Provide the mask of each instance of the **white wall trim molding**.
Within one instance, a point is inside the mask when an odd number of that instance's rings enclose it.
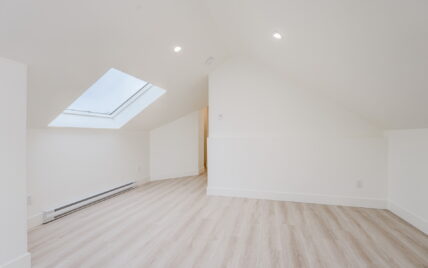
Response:
[[[2,264],[0,264],[0,268],[30,268],[31,266],[31,254],[28,252],[27,252],[22,255],[21,255],[14,259]]]
[[[192,176],[196,176],[200,174],[198,169],[194,171],[185,172],[179,173],[173,173],[162,175],[151,177],[150,181],[155,181],[159,180],[172,179],[186,177]]]
[[[150,178],[151,177],[147,176],[145,177],[141,180],[136,181],[137,185],[137,187],[145,184],[149,182],[150,182]]]
[[[28,221],[27,226],[28,230],[34,229],[36,227],[42,225],[43,221],[43,218],[42,213],[38,213],[38,214],[33,215],[28,218]]]
[[[428,221],[427,221],[404,208],[391,201],[388,201],[388,210],[390,211],[407,222],[426,234],[428,234]]]
[[[319,195],[313,194],[291,193],[284,192],[264,191],[241,189],[235,189],[215,187],[207,187],[207,195],[218,196],[238,197],[260,199],[296,202],[321,204],[330,205],[335,205],[370,208],[384,209],[387,207],[387,203],[384,199],[348,197],[342,196]]]

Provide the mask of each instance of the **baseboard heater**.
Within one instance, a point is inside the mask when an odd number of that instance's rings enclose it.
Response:
[[[97,203],[114,196],[137,187],[137,182],[131,182],[120,186],[91,196],[78,201],[77,201],[49,210],[43,212],[43,224],[51,222],[59,218],[63,217],[72,213],[78,210],[93,204]]]

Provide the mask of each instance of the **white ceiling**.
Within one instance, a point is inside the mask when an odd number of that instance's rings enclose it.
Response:
[[[166,89],[168,93],[128,124],[127,129],[149,129],[207,105],[207,73],[226,58],[242,54],[254,57],[275,69],[280,74],[299,83],[304,89],[317,90],[339,102],[348,109],[354,111],[386,128],[415,128],[428,127],[428,0],[374,0],[370,1],[348,0],[102,0],[79,0],[69,1],[47,0],[0,0],[0,56],[17,60],[29,64],[29,126],[44,127],[97,79],[110,68],[116,68]],[[272,31],[280,31],[284,38],[280,41],[271,38]],[[184,50],[178,55],[171,51],[178,43]],[[215,58],[214,64],[207,66],[204,61],[211,56]]]

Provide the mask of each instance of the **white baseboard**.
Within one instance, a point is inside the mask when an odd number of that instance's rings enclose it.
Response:
[[[151,176],[150,180],[153,181],[169,179],[179,178],[183,177],[196,176],[200,174],[198,169],[194,171],[184,172],[176,173],[172,173],[168,174]]]
[[[361,198],[338,196],[333,196],[309,194],[291,193],[282,192],[264,191],[234,189],[214,187],[207,187],[207,195],[219,196],[240,197],[246,198],[261,199],[284,201],[322,204],[331,205],[335,205],[359,207],[385,209],[387,206],[386,201],[382,199],[368,198]]]
[[[27,226],[28,230],[30,230],[40,225],[42,225],[43,221],[43,218],[42,213],[41,213],[34,215],[28,218],[28,221]]]
[[[20,256],[5,263],[1,264],[0,263],[0,268],[30,268],[31,266],[31,254],[27,252],[26,253]]]
[[[428,221],[427,221],[420,217],[414,214],[393,202],[389,201],[388,204],[388,210],[395,214],[407,222],[412,225],[426,234],[428,234]]]
[[[137,186],[140,186],[150,181],[150,177],[148,176],[146,177],[145,177],[141,180],[137,181]]]

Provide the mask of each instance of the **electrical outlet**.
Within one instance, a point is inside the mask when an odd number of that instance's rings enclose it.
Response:
[[[356,183],[356,187],[359,188],[363,188],[363,181],[361,180],[357,180]]]
[[[27,198],[27,205],[31,205],[32,201],[31,195],[28,195]]]

